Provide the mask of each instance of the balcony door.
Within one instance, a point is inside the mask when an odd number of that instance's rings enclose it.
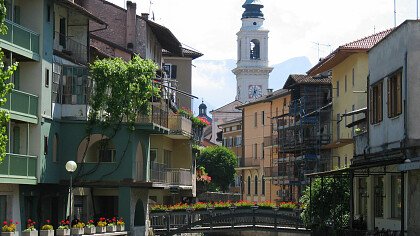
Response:
[[[66,18],[62,17],[60,18],[59,27],[59,45],[63,47],[65,50],[66,46]]]

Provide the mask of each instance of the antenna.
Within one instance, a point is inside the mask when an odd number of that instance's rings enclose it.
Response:
[[[394,27],[396,27],[396,12],[397,14],[396,9],[396,0],[394,0]]]
[[[329,44],[324,44],[317,42],[313,42],[316,46],[317,44],[318,58],[319,61],[320,57],[320,47],[322,46],[326,47],[331,48],[331,45]],[[331,53],[331,50],[330,51]]]
[[[416,9],[417,11],[416,10],[417,14],[417,21],[419,18],[419,2],[420,1],[416,0],[416,7],[417,5]]]

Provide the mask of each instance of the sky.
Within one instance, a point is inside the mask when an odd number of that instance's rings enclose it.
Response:
[[[390,28],[394,27],[394,0],[353,0],[349,1],[337,0],[261,0],[264,5],[263,11],[265,19],[264,25],[269,31],[269,57],[270,65],[280,63],[294,57],[307,57],[314,66],[320,57],[324,57],[341,45]],[[193,94],[203,99],[210,109],[215,109],[233,100],[236,92],[236,86],[230,82],[235,81],[235,77],[227,66],[226,59],[236,59],[236,34],[241,26],[241,16],[244,10],[241,6],[246,0],[131,0],[137,3],[137,13],[149,12],[156,22],[169,28],[181,43],[202,52],[204,56],[197,60],[193,61]],[[396,0],[396,24],[398,25],[407,19],[417,19],[417,0]],[[110,0],[120,6],[124,6],[126,0]],[[201,103],[201,99],[194,101],[195,108]]]

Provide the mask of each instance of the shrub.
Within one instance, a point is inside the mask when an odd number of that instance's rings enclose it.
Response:
[[[51,222],[50,220],[46,220],[45,223],[41,228],[41,230],[52,230],[54,229],[52,225],[51,226]]]

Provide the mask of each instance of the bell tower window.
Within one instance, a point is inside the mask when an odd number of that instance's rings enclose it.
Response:
[[[252,60],[256,60],[260,59],[260,44],[259,40],[255,39],[253,39],[252,41],[251,39],[250,46],[250,59]]]

